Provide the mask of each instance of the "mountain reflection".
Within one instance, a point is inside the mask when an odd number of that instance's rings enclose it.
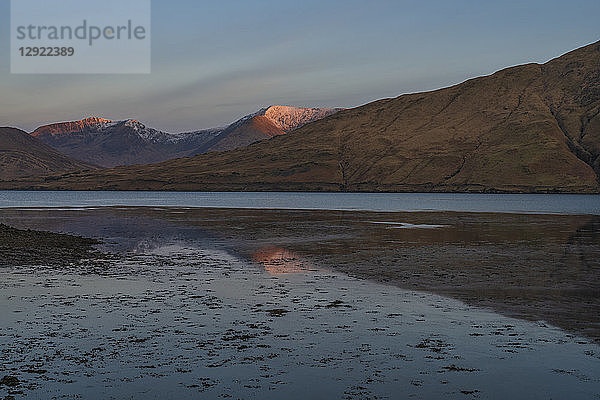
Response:
[[[23,229],[29,228],[94,237],[102,240],[101,250],[118,253],[159,253],[163,255],[185,255],[187,247],[224,251],[241,260],[250,260],[260,265],[272,276],[300,274],[317,269],[333,270],[358,278],[376,280],[411,290],[432,292],[513,317],[536,321],[542,320],[566,330],[600,341],[600,216],[431,212],[413,213],[379,213],[375,212],[226,209],[132,208],[102,208],[85,210],[19,209],[3,209],[0,216],[4,223]],[[406,226],[445,225],[444,229],[388,229],[392,225]]]
[[[281,248],[263,248],[254,253],[252,257],[253,261],[262,264],[268,274],[275,276],[302,273],[311,269],[310,265],[291,251]]]

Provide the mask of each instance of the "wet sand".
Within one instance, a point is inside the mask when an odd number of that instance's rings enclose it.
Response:
[[[455,298],[472,305],[486,307],[509,316],[535,321],[543,321],[600,342],[600,216],[584,216],[464,213],[444,212],[400,213],[226,209],[152,208],[108,208],[78,211],[51,211],[31,211],[3,210],[0,215],[4,220],[21,226],[68,232],[102,240],[117,235],[120,239],[112,239],[117,252],[144,244],[164,231],[224,249],[252,261],[269,265],[269,257],[283,268],[301,269],[303,264],[342,272],[352,276],[373,280],[407,289],[426,291]],[[60,215],[79,215],[80,220],[63,221]]]
[[[600,216],[534,215],[437,212],[426,213],[378,213],[374,212],[189,209],[130,209],[117,212],[165,221],[191,229],[243,257],[268,265],[271,257],[284,268],[297,269],[303,264],[342,272],[351,276],[378,281],[407,289],[426,291],[455,298],[472,305],[490,308],[505,315],[535,321],[545,321],[569,331],[600,341]]]
[[[187,399],[208,398],[305,399],[372,399],[419,398],[500,399],[595,398],[600,387],[600,348],[593,342],[564,333],[560,329],[509,318],[436,295],[404,290],[336,273],[304,267],[303,272],[266,270],[221,250],[199,248],[179,238],[159,239],[154,244],[125,254],[100,275],[25,266],[0,271],[1,300],[0,360],[6,385],[0,385],[0,395],[18,398],[153,399]]]
[[[86,264],[68,268],[13,267],[1,270],[5,325],[0,331],[6,375],[20,380],[14,388],[0,384],[6,395],[49,393],[97,398],[152,398],[237,397],[276,398],[318,394],[317,388],[330,388],[325,394],[337,398],[391,398],[401,389],[408,397],[493,398],[593,398],[600,393],[599,306],[600,241],[598,216],[574,216],[446,213],[397,213],[156,208],[115,208],[80,210],[1,210],[0,219],[10,225],[71,233],[103,240],[100,250],[119,254],[100,275],[88,273]]]

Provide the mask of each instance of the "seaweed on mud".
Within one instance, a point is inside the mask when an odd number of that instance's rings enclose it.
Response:
[[[16,377],[11,375],[7,375],[0,379],[0,386],[16,387],[20,384],[20,380]]]
[[[101,243],[99,240],[64,234],[31,230],[20,230],[0,223],[0,267],[27,266],[63,267],[77,265],[84,263],[94,270],[102,266],[102,260],[108,256],[97,250],[95,246]]]

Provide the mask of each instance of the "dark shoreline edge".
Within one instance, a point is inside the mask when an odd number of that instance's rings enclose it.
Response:
[[[103,185],[63,186],[54,186],[45,183],[60,179],[60,177],[45,177],[40,180],[4,181],[0,180],[0,190],[11,191],[35,191],[46,192],[50,191],[67,192],[117,192],[121,191],[128,192],[207,192],[216,193],[220,192],[229,193],[235,192],[244,193],[274,192],[297,193],[342,193],[365,194],[426,194],[430,193],[449,194],[556,194],[589,195],[600,194],[600,187],[583,187],[579,188],[565,187],[531,186],[505,186],[501,188],[478,185],[459,186],[447,185],[427,185],[383,187],[377,187],[347,188],[342,185],[325,183],[303,184],[288,184],[266,185],[261,183],[253,184],[191,184],[187,186],[156,181],[156,185],[142,185],[129,181],[125,185],[117,183],[107,183]]]
[[[83,263],[96,265],[105,256],[94,247],[102,242],[97,240],[73,235],[26,229],[19,229],[0,223],[0,267],[31,266],[66,267],[83,264]]]

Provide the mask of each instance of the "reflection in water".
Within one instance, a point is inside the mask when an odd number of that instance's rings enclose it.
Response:
[[[180,399],[219,398],[301,399],[308,398],[397,398],[400,392],[407,398],[551,398],[590,399],[600,393],[600,346],[540,323],[507,318],[445,297],[402,289],[333,273],[328,267],[359,277],[386,281],[405,287],[439,293],[524,319],[544,320],[596,340],[600,339],[600,222],[598,217],[431,213],[395,214],[258,210],[102,209],[81,211],[1,210],[0,219],[11,225],[70,232],[102,238],[107,249],[121,253],[100,275],[29,267],[0,270],[0,364],[21,382],[18,389],[0,385],[0,399],[24,392],[28,398],[176,398]],[[389,229],[409,225],[413,227],[446,225],[439,229]],[[252,259],[276,279],[249,265]]]
[[[0,211],[0,220],[8,225],[95,237],[104,240],[103,250],[138,254],[152,252],[166,244],[176,243],[221,251],[255,262],[273,275],[297,274],[313,268],[337,270],[353,276],[385,282],[409,289],[427,291],[459,299],[469,304],[489,308],[507,315],[534,321],[541,320],[600,341],[600,216],[451,213],[382,213],[337,211],[153,208],[101,208],[90,210],[36,210],[14,209]]]
[[[596,399],[600,386],[600,346],[546,326],[499,316],[443,297],[400,289],[325,271],[271,278],[258,268],[249,268],[247,260],[216,251],[174,242],[146,253],[128,253],[108,265],[102,276],[51,269],[44,271],[30,267],[0,269],[0,366],[0,378],[10,374],[17,387],[0,385],[0,398],[63,399],[174,399],[183,400],[233,398],[270,400],[337,399],[391,399],[402,398],[431,399]],[[263,252],[280,259],[290,259],[290,253],[280,249]]]
[[[274,276],[303,273],[313,269],[312,267],[294,253],[288,250],[282,248],[278,248],[266,247],[268,248],[263,248],[254,253],[252,257],[253,261],[261,264],[269,274]]]

